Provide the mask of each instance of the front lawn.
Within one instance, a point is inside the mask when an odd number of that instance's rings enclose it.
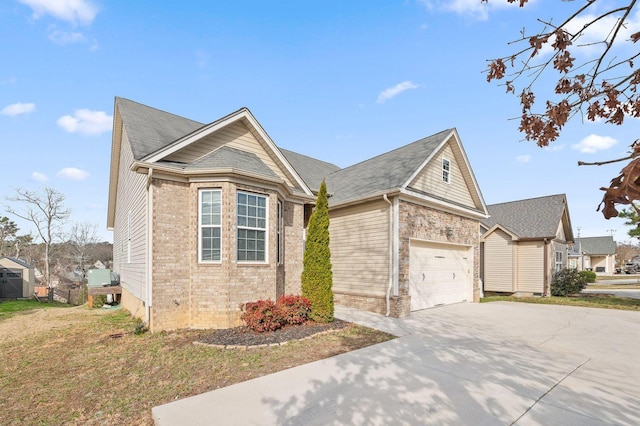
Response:
[[[28,300],[18,300],[4,301],[0,302],[0,321],[7,319],[19,314],[37,309],[58,308],[70,307],[70,305],[63,304],[56,302],[50,303],[39,302],[33,299]]]
[[[589,295],[585,294],[580,296],[562,297],[525,297],[503,296],[491,296],[480,299],[481,303],[500,301],[561,305],[597,308],[628,310],[632,310],[636,311],[640,310],[640,299],[636,299],[617,297],[611,295],[597,294]]]
[[[87,309],[86,305],[69,309],[46,309],[0,322],[0,353],[4,354],[0,368],[0,424],[152,425],[151,408],[158,405],[364,347],[394,338],[387,334],[352,324],[339,331],[315,336],[307,340],[291,342],[283,346],[244,350],[232,350],[192,344],[213,332],[205,330],[185,330],[169,332],[133,334],[138,321],[122,310]],[[33,331],[32,324],[57,324],[52,328]]]

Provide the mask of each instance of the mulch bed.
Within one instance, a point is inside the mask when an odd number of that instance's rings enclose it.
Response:
[[[330,323],[318,323],[309,321],[301,325],[289,325],[275,331],[259,333],[255,332],[244,326],[227,329],[217,330],[211,334],[200,338],[196,343],[227,347],[245,347],[283,344],[290,341],[304,339],[319,333],[330,331],[341,330],[351,323],[336,319]]]

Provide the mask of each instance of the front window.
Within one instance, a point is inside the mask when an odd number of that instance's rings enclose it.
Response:
[[[202,262],[219,262],[221,259],[221,190],[201,190],[199,194],[199,260]]]
[[[266,258],[267,196],[238,192],[237,197],[237,261],[259,261],[264,262]]]
[[[563,253],[560,251],[556,251],[555,254],[555,271],[558,272],[562,270],[563,268]]]
[[[448,183],[450,182],[450,161],[447,159],[442,158],[442,178],[443,182]]]

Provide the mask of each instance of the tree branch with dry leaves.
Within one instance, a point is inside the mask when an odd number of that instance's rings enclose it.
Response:
[[[508,44],[522,47],[513,54],[488,61],[487,81],[502,80],[507,92],[517,96],[522,107],[519,130],[523,133],[525,140],[534,141],[540,147],[547,146],[558,138],[565,124],[576,115],[593,122],[602,120],[607,124],[621,125],[629,118],[640,118],[640,94],[637,90],[640,82],[640,73],[635,66],[635,61],[640,55],[636,42],[640,39],[640,31],[636,28],[630,28],[629,18],[638,0],[629,0],[615,3],[591,0],[586,2],[558,24],[550,20],[537,19],[543,25],[541,30],[530,35],[523,28],[520,38]],[[637,139],[630,143],[631,151],[629,157],[593,163],[579,162],[578,165],[598,165],[629,161],[617,176],[611,180],[610,186],[601,188],[605,193],[597,210],[601,209],[606,219],[618,216],[617,204],[635,206],[633,202],[640,199],[640,146]],[[536,102],[536,91],[540,90],[536,83],[542,84],[541,76],[557,72],[557,83],[541,107]],[[595,41],[588,40],[596,31],[596,26],[611,25],[608,33]],[[528,0],[506,0],[524,7]],[[586,60],[580,64],[575,61],[579,53],[583,53]],[[600,46],[601,50],[595,55],[589,53]],[[516,92],[517,83],[522,83],[522,88]],[[604,5],[605,9],[596,8]],[[625,33],[630,33],[625,40]]]

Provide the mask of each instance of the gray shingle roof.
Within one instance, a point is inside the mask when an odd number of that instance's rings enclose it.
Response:
[[[328,191],[332,196],[329,201],[333,205],[353,199],[364,197],[401,188],[423,163],[454,129],[448,129],[360,163],[337,171],[331,174],[328,180]]]
[[[427,159],[445,140],[454,129],[448,129],[441,132],[343,169],[333,164],[315,159],[289,150],[280,149],[283,155],[312,191],[317,191],[323,179],[327,180],[328,190],[331,195],[330,204],[335,205],[344,202],[395,190],[400,189]],[[207,125],[156,109],[127,99],[116,97],[115,101],[130,142],[135,159],[140,160]],[[254,155],[231,148],[218,150],[190,164],[161,161],[165,165],[185,170],[228,167],[272,177],[276,174]]]
[[[616,253],[617,248],[612,236],[603,236],[599,237],[587,237],[575,238],[575,242],[574,249],[578,252],[583,252],[590,255],[603,255],[607,254],[611,255]]]
[[[251,153],[226,146],[224,146],[185,166],[186,170],[210,169],[223,168],[229,168],[261,175],[272,178],[279,179],[276,173],[260,160],[257,155]]]
[[[506,228],[520,238],[526,239],[531,238],[554,238],[557,232],[564,211],[566,207],[566,196],[563,194],[554,195],[489,205],[487,207],[490,217],[482,220],[483,225],[489,229],[498,224]]]
[[[194,131],[203,126],[203,123],[191,120],[144,105],[124,98],[116,97],[115,102],[122,119],[123,124],[129,138],[134,157],[137,161],[149,154]]]
[[[312,158],[295,152],[280,148],[280,150],[288,161],[305,182],[310,189],[316,193],[318,190],[323,179],[326,179],[332,173],[340,169],[339,167],[333,164]]]

